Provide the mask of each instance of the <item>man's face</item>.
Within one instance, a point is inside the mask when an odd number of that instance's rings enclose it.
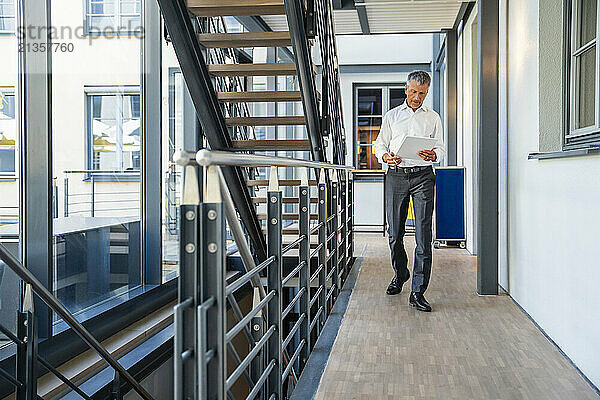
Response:
[[[429,85],[430,84],[420,85],[415,81],[410,81],[406,89],[406,93],[407,97],[406,101],[408,106],[415,110],[419,108],[423,103],[428,93]]]

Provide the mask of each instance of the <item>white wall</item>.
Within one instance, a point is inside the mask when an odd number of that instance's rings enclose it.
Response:
[[[600,266],[598,260],[598,244],[600,220],[598,201],[600,197],[600,155],[541,161],[527,160],[528,153],[537,151],[539,131],[538,72],[538,0],[513,0],[509,2],[508,19],[508,121],[508,190],[509,224],[508,233],[510,273],[509,278],[510,294],[520,304],[596,386],[600,386],[600,296],[597,289],[600,284]]]
[[[433,35],[429,34],[396,34],[392,35],[342,35],[336,37],[339,61],[340,64],[415,64],[431,61],[433,48]]]

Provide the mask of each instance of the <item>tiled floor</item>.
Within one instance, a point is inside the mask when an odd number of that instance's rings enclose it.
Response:
[[[319,400],[326,399],[437,399],[498,399],[573,400],[600,399],[595,392],[560,353],[506,295],[481,297],[476,294],[476,260],[463,250],[446,248],[435,251],[432,278],[426,296],[434,308],[432,313],[418,312],[408,306],[409,283],[405,284],[403,292],[396,296],[386,296],[385,290],[392,276],[386,238],[373,234],[357,235],[356,252],[364,248],[364,262],[315,398]],[[415,246],[411,237],[406,239],[407,247],[412,252]]]

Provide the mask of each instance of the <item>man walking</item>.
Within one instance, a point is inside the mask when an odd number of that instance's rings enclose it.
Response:
[[[392,264],[395,274],[386,291],[388,295],[400,294],[403,284],[411,277],[407,266],[408,260],[403,241],[410,198],[412,195],[415,217],[415,230],[416,248],[415,252],[411,294],[409,300],[409,304],[419,310],[429,312],[431,307],[424,296],[430,277],[432,261],[432,218],[434,206],[435,180],[432,163],[440,160],[444,153],[441,118],[438,113],[423,104],[428,92],[431,80],[429,73],[422,71],[414,71],[409,74],[406,86],[406,102],[387,112],[383,119],[381,129],[377,139],[374,143],[374,152],[382,164],[388,164],[385,187],[386,212],[388,223],[388,233]],[[396,155],[403,140],[407,136],[428,137],[438,139],[433,149],[424,149],[415,154],[414,158],[404,159]]]

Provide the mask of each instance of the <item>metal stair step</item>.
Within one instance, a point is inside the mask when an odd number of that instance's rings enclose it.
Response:
[[[284,0],[187,0],[187,8],[195,15],[201,17],[228,16],[250,16],[273,15],[285,15],[285,11]]]
[[[282,200],[283,203],[293,204],[297,204],[299,201],[299,199],[295,197],[283,197]],[[267,202],[267,198],[265,197],[253,197],[252,200],[254,204],[266,204]],[[318,198],[311,198],[310,201],[312,203],[318,203]]]
[[[283,228],[282,231],[282,235],[299,235],[299,229],[297,228]],[[266,234],[267,233],[267,229],[265,228],[263,228],[263,232]],[[314,236],[318,235],[318,232],[315,232],[311,234]]]
[[[306,120],[304,116],[283,116],[281,117],[231,117],[225,118],[225,121],[228,126],[275,126],[298,125],[306,125]]]
[[[270,31],[268,32],[253,32],[231,33],[209,33],[197,35],[200,44],[207,48],[238,48],[261,47],[286,47],[292,45],[289,32],[285,31]]]
[[[282,186],[300,186],[301,181],[300,180],[292,179],[282,179],[284,180],[279,180],[279,185]],[[248,186],[269,186],[269,180],[246,180],[247,187]],[[309,185],[312,186],[317,186],[317,181],[315,180],[309,180]]]
[[[318,247],[318,243],[310,243],[310,248],[312,249],[316,249],[314,248]],[[286,242],[282,243],[282,247],[284,247],[288,246],[288,245],[293,242],[284,243]],[[300,244],[295,245],[297,246],[291,247],[294,248],[299,248]]]
[[[218,92],[218,100],[225,102],[292,102],[301,101],[301,93],[298,91],[251,91],[247,92]]]
[[[297,220],[299,219],[299,215],[294,213],[283,213],[282,215],[282,219],[285,220]],[[267,214],[257,214],[259,220],[267,220]],[[318,220],[318,215],[316,214],[311,214],[310,217],[311,220]]]
[[[297,72],[295,63],[256,63],[248,64],[209,64],[208,67],[209,73],[214,76],[230,77],[237,76],[293,76],[297,75]],[[313,63],[313,72],[317,74],[317,68]]]
[[[233,145],[236,150],[249,151],[310,151],[311,149],[309,140],[234,140]]]

